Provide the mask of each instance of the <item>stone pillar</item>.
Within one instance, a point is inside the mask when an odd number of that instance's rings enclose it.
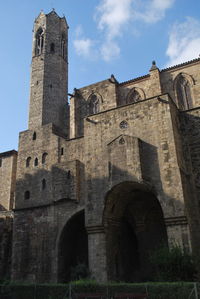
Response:
[[[188,250],[186,251],[191,252],[190,232],[186,216],[179,216],[175,217],[165,218],[166,230],[167,228],[168,241],[169,247],[172,247],[174,245],[178,245],[183,249]]]
[[[162,94],[160,78],[160,72],[156,65],[156,63],[154,60],[152,63],[152,66],[150,70],[150,81],[151,79],[150,86],[151,92],[150,97],[157,96],[161,94]]]
[[[76,114],[75,107],[76,109],[75,104],[75,98],[73,95],[70,99],[70,139],[75,138],[76,136]]]
[[[100,225],[96,226],[93,226],[87,227],[88,238],[88,242],[89,262],[89,269],[91,273],[91,276],[97,280],[99,282],[105,282],[107,281],[106,260],[106,238],[105,234],[104,227]]]

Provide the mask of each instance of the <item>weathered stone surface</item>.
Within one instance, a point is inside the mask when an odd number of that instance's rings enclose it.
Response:
[[[120,83],[113,76],[103,81],[75,90],[70,101],[70,110],[66,104],[67,94],[67,22],[53,11],[47,15],[41,13],[35,22],[34,32],[29,119],[29,130],[20,133],[18,155],[14,152],[0,154],[0,203],[1,207],[0,218],[1,241],[0,250],[0,259],[4,261],[0,270],[3,276],[5,265],[10,263],[10,253],[5,257],[6,248],[10,247],[10,237],[13,216],[12,267],[12,279],[16,280],[46,282],[64,281],[71,278],[71,268],[82,263],[88,266],[92,276],[101,281],[116,279],[129,281],[146,279],[150,276],[151,268],[147,258],[148,252],[154,250],[162,240],[170,245],[175,242],[182,247],[199,255],[200,233],[200,206],[199,202],[200,186],[200,76],[199,71],[200,59],[160,71],[157,67],[152,67],[148,75]],[[15,193],[14,216],[11,212]],[[128,263],[131,250],[134,254]]]

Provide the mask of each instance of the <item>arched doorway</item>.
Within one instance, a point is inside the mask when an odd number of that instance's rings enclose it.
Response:
[[[161,207],[158,200],[152,192],[148,191],[146,187],[137,183],[125,182],[116,186],[107,194],[105,203],[104,216],[104,222],[106,234],[107,267],[109,280],[130,281],[143,281],[152,279],[153,271],[150,261],[150,254],[159,246],[163,244],[167,244],[167,235]]]
[[[73,277],[72,276],[72,269],[78,265],[84,264],[88,268],[88,240],[87,233],[85,227],[85,215],[83,210],[72,217],[66,224],[61,234],[59,242],[58,255],[58,282],[66,282],[70,281]]]

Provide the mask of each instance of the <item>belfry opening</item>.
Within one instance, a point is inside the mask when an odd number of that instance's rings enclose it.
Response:
[[[58,255],[58,282],[67,282],[73,279],[73,273],[78,265],[84,265],[88,269],[88,240],[87,233],[85,227],[85,215],[83,210],[73,216],[66,224],[61,234],[59,242]]]
[[[130,282],[137,281],[143,281],[152,279],[153,271],[152,265],[150,261],[150,257],[152,253],[157,247],[167,243],[167,235],[162,210],[158,200],[152,192],[148,191],[140,184],[128,182],[124,182],[114,187],[107,195],[105,203],[104,218],[104,224],[106,232],[107,269],[109,280]]]

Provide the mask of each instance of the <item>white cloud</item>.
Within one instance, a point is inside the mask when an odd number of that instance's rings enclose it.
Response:
[[[78,26],[76,32],[76,39],[74,42],[74,46],[76,51],[78,55],[81,55],[86,57],[91,58],[92,48],[94,49],[94,44],[102,44],[101,47],[95,50],[95,57],[100,55],[102,59],[108,62],[109,61],[117,58],[120,54],[119,38],[123,34],[124,30],[130,30],[138,34],[137,30],[135,26],[136,22],[155,23],[157,22],[165,16],[166,10],[170,8],[176,0],[99,0],[99,4],[96,8],[95,19],[97,23],[97,27],[103,34],[100,40],[95,41],[88,38],[83,38],[83,31],[81,25]],[[130,29],[130,25],[133,27]]]
[[[109,40],[107,41],[102,45],[101,49],[101,53],[103,60],[107,61],[111,61],[109,60],[114,59],[118,57],[120,53],[120,49],[116,42],[112,41],[113,40]]]
[[[145,1],[143,4],[142,12],[140,11],[136,11],[135,13],[135,17],[136,19],[140,19],[147,23],[155,23],[164,18],[167,9],[168,9],[172,7],[175,1],[176,0],[152,0],[148,1]]]
[[[106,31],[107,37],[108,39],[112,39],[117,36],[120,35],[121,31],[121,26],[125,25],[130,19],[131,17],[131,5],[133,1],[134,0],[102,0],[100,4],[97,8],[98,26],[99,29],[104,30]]]
[[[127,29],[130,23],[136,21],[140,21],[148,23],[154,23],[158,21],[164,17],[167,9],[169,9],[173,4],[175,0],[101,0],[97,10],[96,18],[99,29],[104,32],[105,41],[101,49],[102,58],[107,61],[111,60],[119,56],[120,52],[119,42],[118,39],[123,32],[125,28]]]
[[[190,17],[187,17],[185,22],[181,23],[177,23],[172,26],[171,31],[169,35],[169,43],[167,49],[166,54],[169,58],[169,62],[168,60],[167,66],[175,65],[195,58],[199,57],[200,51],[200,21]]]
[[[92,51],[93,41],[91,39],[87,38],[81,38],[83,39],[78,39],[74,40],[73,44],[74,44],[75,49],[78,55],[86,57],[90,57],[92,53]]]

